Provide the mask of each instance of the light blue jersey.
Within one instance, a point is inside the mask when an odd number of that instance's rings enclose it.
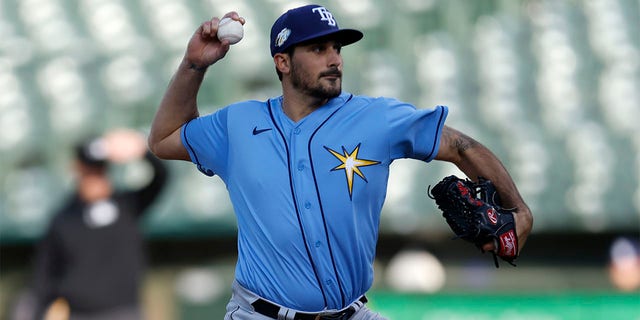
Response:
[[[386,194],[389,166],[394,159],[409,158],[430,162],[437,154],[441,133],[448,111],[444,105],[425,111],[394,99],[355,96],[344,92],[298,122],[294,122],[283,113],[281,96],[265,101],[245,101],[223,108],[212,114],[194,119],[182,127],[182,140],[192,160],[201,171],[209,175],[217,174],[226,183],[238,222],[238,259],[235,277],[241,285],[268,300],[293,309],[315,312],[327,309],[341,309],[356,300],[371,287],[373,279],[373,266],[381,211]]]

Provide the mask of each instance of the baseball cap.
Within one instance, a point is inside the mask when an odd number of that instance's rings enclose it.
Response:
[[[99,138],[90,138],[77,144],[75,147],[76,158],[81,162],[87,165],[94,167],[102,167],[107,166],[108,162],[106,148],[105,144],[103,140]]]
[[[312,4],[288,10],[280,16],[274,23],[271,29],[270,36],[270,45],[271,55],[284,52],[290,47],[296,44],[317,38],[326,36],[330,36],[345,46],[356,42],[363,38],[363,32],[353,29],[340,29],[334,16],[325,7],[318,5]]]

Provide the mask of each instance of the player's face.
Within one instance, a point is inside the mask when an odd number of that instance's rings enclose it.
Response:
[[[291,82],[294,88],[314,97],[324,99],[329,99],[338,96],[341,92],[342,66],[341,45],[334,41],[327,41],[323,42],[297,46],[291,62]]]

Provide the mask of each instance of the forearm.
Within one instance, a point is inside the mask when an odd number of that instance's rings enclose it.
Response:
[[[476,142],[476,144],[464,151],[461,155],[460,159],[456,164],[460,170],[464,172],[470,179],[477,181],[479,176],[491,180],[498,190],[504,207],[527,207],[510,175],[500,160],[488,149],[484,146]]]
[[[501,162],[490,150],[478,143],[462,154],[461,161],[456,165],[470,178],[477,181],[478,177],[483,177],[492,181],[498,191],[503,207],[508,208],[515,208],[516,231],[518,235],[518,246],[520,251],[523,247],[531,231],[533,220],[532,213],[519,192],[513,180],[506,169]]]
[[[533,220],[532,213],[519,192],[512,178],[503,164],[489,149],[473,139],[449,127],[445,127],[441,142],[441,151],[439,151],[437,159],[452,162],[471,179],[477,181],[479,176],[490,180],[495,186],[500,196],[504,208],[517,208],[515,216],[519,243],[519,247],[522,248],[532,228]]]
[[[134,195],[133,199],[137,202],[140,209],[134,213],[138,216],[147,213],[146,210],[158,197],[167,184],[168,176],[168,171],[166,166],[162,160],[160,160],[151,153],[147,153],[145,156],[146,161],[153,167],[153,174],[152,178],[147,185],[138,190],[134,191]]]
[[[148,140],[149,146],[152,152],[157,156],[161,158],[176,158],[167,151],[172,149],[166,146],[172,136],[178,136],[181,126],[192,119],[196,118],[199,114],[197,106],[197,95],[204,77],[205,71],[194,66],[184,58],[170,83],[161,102],[152,124]]]

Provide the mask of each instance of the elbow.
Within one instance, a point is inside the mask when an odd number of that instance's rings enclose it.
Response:
[[[533,215],[530,210],[527,210],[527,213],[526,218],[528,222],[528,227],[529,231],[531,231],[533,227],[533,223],[534,221]]]
[[[527,219],[528,223],[532,225],[533,223],[533,215],[529,207],[525,204],[524,204],[523,208],[521,211],[525,218]]]
[[[162,151],[160,148],[154,148],[150,147],[149,149],[152,154],[159,159],[164,160],[174,160],[174,157],[167,153]]]
[[[150,152],[157,157],[160,158],[159,153],[159,149],[158,144],[156,140],[153,136],[150,135],[147,139],[147,145]]]
[[[531,232],[533,225],[534,220],[533,215],[530,209],[525,204],[524,208],[518,210],[517,212],[520,217],[521,215],[521,223],[523,223],[522,227],[526,230],[527,234]]]
[[[180,140],[174,136],[170,136],[166,138],[162,139],[158,139],[151,136],[150,137],[147,142],[148,148],[151,153],[159,159],[166,160],[181,160],[190,161],[190,157],[186,149],[182,145]]]
[[[148,148],[151,153],[155,156],[160,159],[167,160],[169,159],[167,154],[163,150],[161,140],[155,139],[151,136],[150,136],[147,141]]]
[[[520,208],[516,211],[515,217],[516,221],[516,229],[518,236],[518,242],[519,252],[521,252],[524,246],[527,241],[527,239],[531,233],[533,226],[533,216],[529,208],[525,206]]]

